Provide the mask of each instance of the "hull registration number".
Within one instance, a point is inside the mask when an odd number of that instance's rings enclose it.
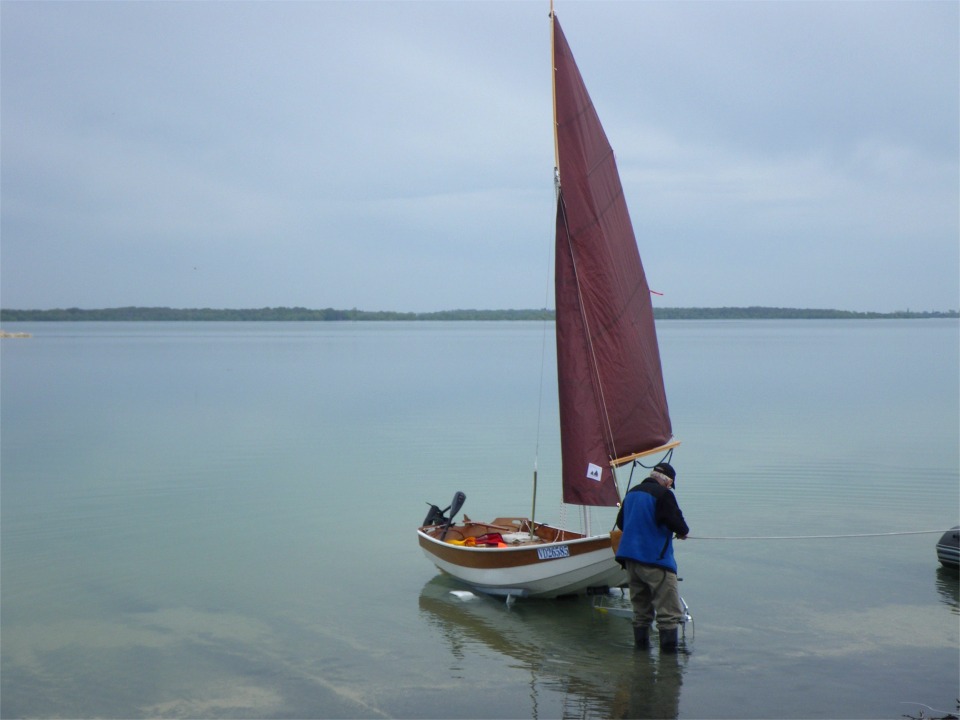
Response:
[[[570,557],[570,551],[568,546],[562,545],[563,546],[546,547],[537,549],[538,558],[541,560],[549,560]]]

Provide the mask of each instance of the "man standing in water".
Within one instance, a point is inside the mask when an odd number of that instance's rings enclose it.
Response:
[[[689,530],[671,488],[675,487],[676,473],[671,464],[663,462],[655,466],[647,479],[626,493],[615,524],[624,532],[615,556],[628,573],[634,617],[634,637],[637,648],[650,648],[650,626],[656,616],[661,652],[676,653],[678,640],[678,627],[684,613],[677,586],[677,565],[674,557],[672,540],[675,533],[678,539],[685,539]]]

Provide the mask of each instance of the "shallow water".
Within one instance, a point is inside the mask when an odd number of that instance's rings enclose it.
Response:
[[[475,518],[528,513],[533,462],[539,447],[538,519],[557,522],[564,516],[551,482],[558,472],[555,376],[547,369],[540,402],[541,348],[552,369],[552,327],[535,323],[37,323],[4,326],[34,335],[0,344],[0,535],[0,713],[5,717],[891,717],[920,713],[918,703],[954,713],[960,689],[960,618],[957,575],[938,569],[934,548],[938,534],[780,540],[692,539],[677,545],[683,594],[694,616],[685,654],[671,660],[632,651],[629,621],[577,601],[520,602],[509,609],[500,602],[450,593],[458,588],[423,559],[414,532],[431,502],[446,505],[455,490],[467,492],[465,511]],[[660,322],[658,325],[674,430],[684,442],[675,455],[679,500],[695,537],[719,538],[899,533],[950,528],[960,520],[960,333],[956,321]]]

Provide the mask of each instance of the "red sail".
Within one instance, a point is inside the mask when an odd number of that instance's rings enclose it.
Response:
[[[620,500],[610,465],[612,459],[658,447],[669,441],[672,433],[662,374],[650,296],[612,150],[561,29],[554,16],[554,72],[560,189],[558,197],[556,245],[556,316],[564,501],[572,504],[612,506]]]

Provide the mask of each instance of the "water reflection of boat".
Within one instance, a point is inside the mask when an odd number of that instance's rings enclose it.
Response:
[[[940,563],[945,567],[960,569],[960,526],[957,526],[945,532],[938,541],[936,548],[937,556]]]
[[[956,568],[938,567],[936,573],[936,587],[942,603],[948,606],[955,615],[960,615],[960,576]]]
[[[548,703],[537,695],[555,693],[562,697],[563,717],[617,718],[634,717],[674,718],[679,715],[679,699],[686,656],[667,656],[635,651],[627,623],[597,613],[584,598],[538,602],[534,605],[515,604],[512,608],[483,595],[467,592],[454,578],[438,575],[424,586],[419,601],[421,613],[449,644],[455,663],[471,652],[494,652],[513,668],[529,673],[530,717],[536,718],[541,711],[549,715]],[[472,714],[484,716],[482,707]]]

